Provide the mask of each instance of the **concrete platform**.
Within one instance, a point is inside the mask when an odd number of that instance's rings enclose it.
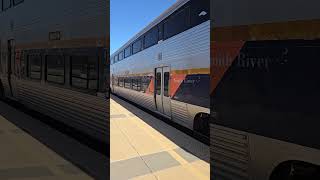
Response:
[[[125,180],[129,179],[142,180],[169,180],[173,179],[194,180],[210,180],[209,147],[202,143],[158,119],[151,115],[112,95],[110,103],[111,110],[110,137],[110,166],[111,180]]]
[[[3,180],[9,179],[16,180],[80,180],[103,179],[108,176],[109,163],[107,158],[102,156],[98,153],[67,136],[53,129],[25,114],[0,101],[0,179]]]

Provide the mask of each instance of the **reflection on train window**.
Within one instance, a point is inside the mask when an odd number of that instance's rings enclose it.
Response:
[[[157,95],[161,95],[161,74],[159,71],[156,75],[156,93]]]
[[[2,0],[2,10],[5,10],[11,7],[11,0]]]
[[[47,57],[46,55],[47,69],[47,81],[55,83],[64,84],[65,80],[65,68],[64,57],[60,55],[48,55]]]
[[[124,80],[123,82],[124,79],[123,78],[119,78],[118,86],[119,85],[121,87],[125,86],[124,85]]]
[[[23,2],[25,0],[13,0],[14,5],[17,5]]]
[[[133,43],[132,48],[132,52],[133,50],[132,54],[134,54],[141,51],[142,49],[142,40],[140,39],[138,40],[137,41]]]
[[[41,56],[39,55],[29,55],[28,58],[28,73],[29,71],[28,75],[31,79],[35,79],[40,80],[41,78]]]
[[[129,78],[125,78],[124,81],[124,87],[127,88],[131,88],[131,79]]]
[[[190,7],[187,7],[185,8],[173,15],[169,17],[169,18],[164,24],[164,39],[167,39],[184,31],[189,28],[190,22]]]
[[[132,89],[137,90],[135,91],[140,91],[141,89],[141,78],[139,77],[135,77],[137,78],[133,78],[132,81]]]
[[[148,88],[151,81],[151,77],[149,76],[143,76],[141,82],[141,88],[143,92],[146,92]]]
[[[80,56],[72,56],[71,61],[71,75],[72,73],[71,85],[75,87],[86,89],[96,90],[98,87],[98,72],[97,59],[96,57]]]
[[[155,27],[148,32],[146,33],[144,41],[144,48],[147,48],[153,45],[157,44],[158,40],[158,28],[157,26]]]
[[[198,25],[208,20],[209,20],[210,14],[210,1],[204,0],[206,1],[202,1],[194,0],[196,1],[191,1],[191,7],[192,5],[191,12],[191,25],[194,26]]]
[[[169,82],[170,76],[169,72],[165,72],[164,75],[164,96],[169,97]]]
[[[131,54],[131,46],[128,46],[125,50],[124,52],[125,56],[125,58],[129,57]]]
[[[118,56],[119,56],[118,61],[120,61],[124,59],[124,56],[123,51],[121,51]]]

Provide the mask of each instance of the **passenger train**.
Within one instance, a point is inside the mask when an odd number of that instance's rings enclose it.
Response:
[[[179,124],[192,130],[198,135],[205,137],[209,136],[209,92],[210,40],[209,0],[179,0],[136,35],[125,44],[121,48],[111,55],[110,77],[111,87],[111,92],[117,95],[127,99],[167,118]]]
[[[319,131],[320,123],[319,103],[320,99],[320,79],[318,73],[320,65],[320,24],[319,1],[315,0],[303,1],[277,0],[260,1],[216,0],[211,3],[211,17],[212,21],[211,38],[211,118],[211,175],[211,179],[237,180],[320,180],[320,135]]]
[[[92,137],[104,142],[108,141],[108,121],[109,115],[108,96],[109,72],[108,53],[109,44],[108,35],[109,28],[107,24],[109,14],[108,9],[108,1],[102,0],[57,0],[53,1],[33,0],[0,0],[0,99],[8,98],[19,102],[32,109],[49,116],[83,132]]]

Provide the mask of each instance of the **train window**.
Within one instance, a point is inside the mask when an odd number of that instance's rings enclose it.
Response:
[[[191,25],[194,26],[198,25],[208,20],[209,20],[210,13],[210,0],[193,0],[191,3]]]
[[[167,39],[184,31],[188,29],[190,25],[190,7],[187,7],[170,16],[164,23],[164,39]]]
[[[88,82],[89,80],[88,84],[88,88],[94,90],[98,89],[98,64],[97,57],[92,56],[88,58]]]
[[[115,54],[114,62],[116,62],[120,59],[117,58],[120,56],[116,55]]]
[[[144,48],[147,48],[152,46],[156,44],[157,44],[158,40],[158,26],[155,26],[155,27],[150,30],[150,31],[145,34],[144,41]]]
[[[161,95],[161,73],[159,72],[157,72],[156,77],[156,86],[155,90],[156,88],[156,93],[157,95]]]
[[[23,2],[25,0],[13,0],[13,4],[16,5],[17,5]]]
[[[72,56],[71,61],[71,72],[72,76],[71,85],[75,87],[86,89],[96,90],[98,86],[98,80],[97,82],[98,76],[98,71],[97,58],[93,56],[92,57],[84,56]]]
[[[144,92],[146,92],[149,86],[151,81],[151,77],[149,76],[143,76],[141,80],[141,90]]]
[[[118,55],[119,56],[118,61],[120,61],[124,59],[124,54],[122,50]]]
[[[124,81],[124,87],[127,88],[131,88],[131,79],[129,78],[125,78]]]
[[[28,77],[32,78],[30,79],[35,79],[40,80],[41,78],[41,56],[39,55],[29,55],[28,58]]]
[[[133,78],[132,81],[132,89],[137,90],[135,91],[140,91],[141,89],[141,78],[139,77],[135,78]]]
[[[47,71],[47,75],[46,80],[50,82],[62,84],[64,84],[65,80],[65,66],[64,57],[60,55],[48,55],[47,57],[46,55]]]
[[[131,54],[131,46],[129,46],[124,50],[124,54],[125,58],[129,57]]]
[[[132,54],[134,54],[140,52],[142,49],[142,40],[140,39],[138,40],[137,41],[133,43],[132,48],[132,52],[133,50]]]
[[[164,96],[169,97],[169,84],[170,76],[169,72],[165,72],[164,75]]]
[[[2,0],[2,10],[5,10],[11,7],[11,0]]]
[[[123,87],[124,83],[124,79],[122,77],[117,80],[119,80],[118,85],[121,87]]]

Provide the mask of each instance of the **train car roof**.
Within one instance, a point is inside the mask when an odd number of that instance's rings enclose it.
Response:
[[[138,33],[126,43],[122,46],[109,57],[111,57],[115,56],[117,54],[137,39],[142,35],[147,32],[153,27],[162,21],[170,15],[175,11],[181,7],[185,4],[191,0],[177,0],[177,2],[176,2],[166,10],[159,16],[148,25],[142,30]]]

